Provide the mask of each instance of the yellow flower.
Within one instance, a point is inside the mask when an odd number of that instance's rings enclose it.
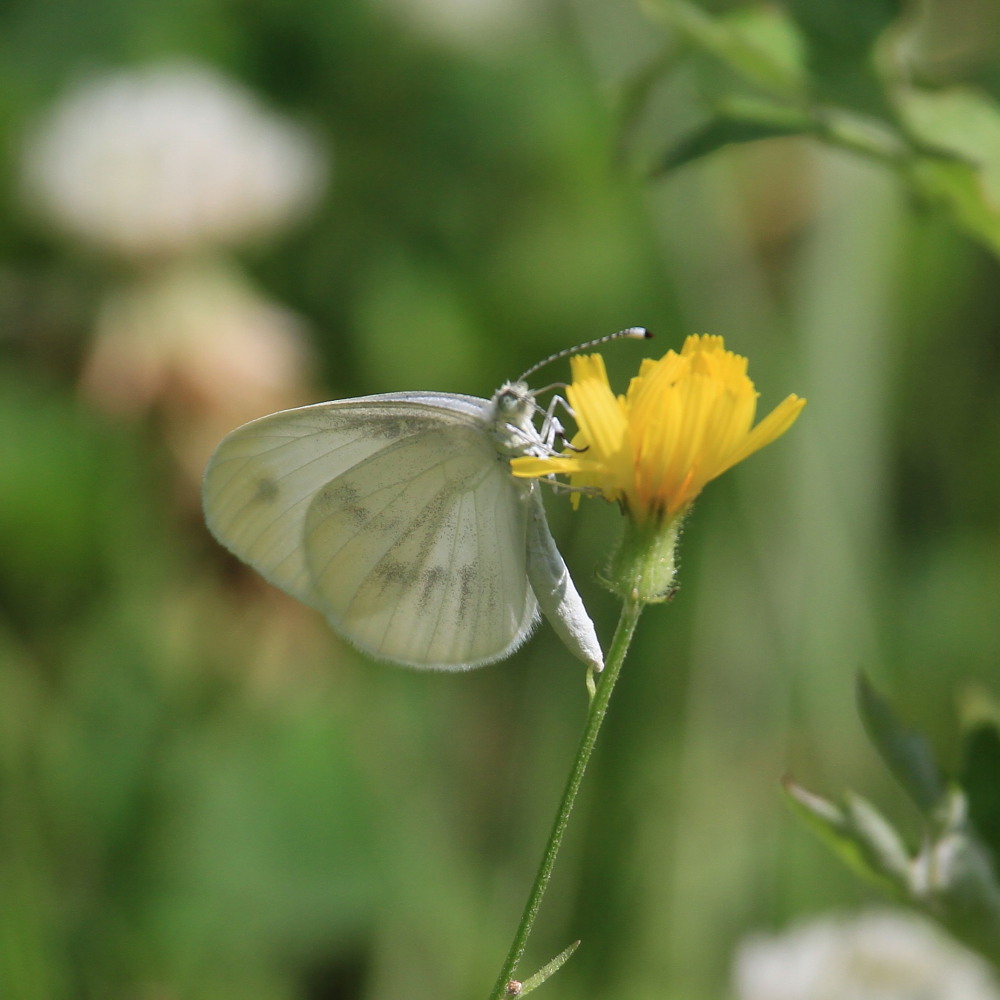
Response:
[[[679,354],[671,349],[660,361],[644,360],[626,395],[616,397],[610,388],[604,363],[600,354],[571,358],[573,381],[566,393],[580,431],[567,452],[547,458],[523,457],[512,460],[513,473],[520,477],[538,477],[553,474],[569,475],[571,485],[595,489],[608,499],[619,502],[630,517],[641,522],[671,520],[683,513],[710,481],[781,435],[793,424],[806,401],[792,394],[754,427],[757,393],[747,374],[747,359],[726,350],[721,336],[689,336]]]

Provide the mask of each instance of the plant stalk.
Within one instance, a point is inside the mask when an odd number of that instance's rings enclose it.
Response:
[[[512,943],[488,1000],[503,1000],[511,995],[506,990],[521,959],[551,876],[575,800],[604,719],[612,693],[631,642],[643,605],[636,593],[624,600],[621,615],[613,637],[606,664],[591,700],[585,729],[563,792],[558,809],[543,855]]]

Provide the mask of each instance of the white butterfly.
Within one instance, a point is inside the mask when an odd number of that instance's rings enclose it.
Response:
[[[490,400],[441,392],[398,392],[317,404],[271,414],[236,429],[221,442],[207,465],[202,487],[206,524],[221,543],[276,586],[323,613],[333,627],[370,656],[420,668],[458,671],[508,657],[529,636],[541,610],[573,653],[597,670],[604,664],[595,630],[549,531],[537,482],[513,478],[508,460],[516,455],[551,454],[560,428],[550,412],[535,426],[540,409],[524,380],[505,384]]]

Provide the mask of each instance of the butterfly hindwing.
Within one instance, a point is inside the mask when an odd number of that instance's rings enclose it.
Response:
[[[362,649],[375,656],[427,667],[457,669],[479,665],[507,654],[528,634],[536,605],[526,574],[527,509],[522,499],[526,488],[513,479],[488,437],[477,428],[454,424],[432,428],[382,451],[333,480],[317,493],[306,518],[306,546],[313,585],[331,623]]]

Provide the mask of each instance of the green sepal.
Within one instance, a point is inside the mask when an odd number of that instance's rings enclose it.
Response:
[[[601,582],[624,600],[635,601],[641,605],[666,601],[673,595],[676,585],[676,549],[683,517],[683,513],[664,520],[652,516],[642,521],[626,515],[622,539],[611,558],[606,573],[601,576]]]

